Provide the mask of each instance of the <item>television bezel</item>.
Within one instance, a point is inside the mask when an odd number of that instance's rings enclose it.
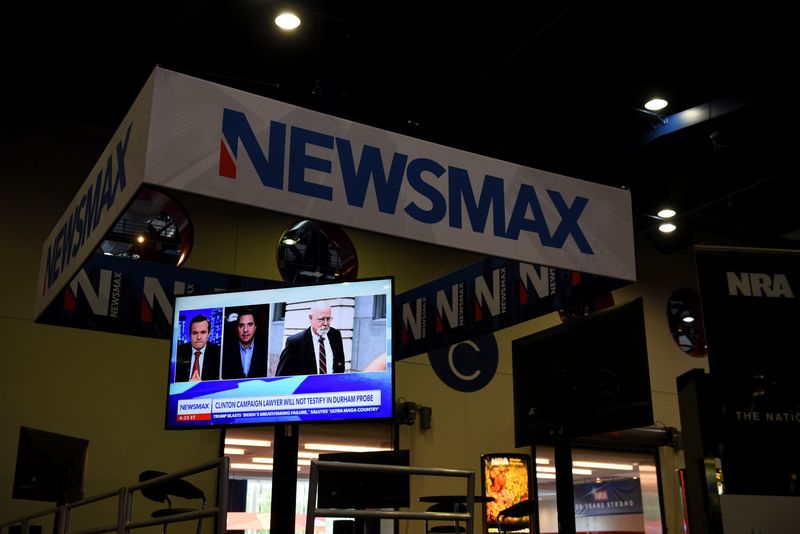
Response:
[[[172,356],[177,349],[175,335],[171,335],[166,378],[166,394],[164,414],[164,429],[169,431],[178,430],[200,430],[255,427],[285,423],[306,425],[323,424],[344,424],[356,422],[392,422],[395,417],[395,404],[394,399],[396,388],[395,331],[394,302],[396,295],[396,283],[393,275],[357,278],[353,280],[330,281],[326,280],[318,283],[296,283],[275,281],[275,287],[200,292],[175,296],[172,302],[173,308],[173,323],[176,319],[178,311],[176,304],[178,299],[226,294],[252,293],[288,289],[311,288],[326,286],[342,286],[364,282],[386,281],[391,285],[387,297],[387,349],[392,352],[391,363],[386,370],[390,372],[391,396],[388,406],[389,414],[384,416],[352,418],[348,417],[306,420],[280,420],[245,422],[223,422],[189,425],[180,425],[170,424],[169,415],[170,385],[176,383],[170,379],[173,363]]]
[[[653,404],[647,348],[646,325],[644,315],[643,299],[641,297],[593,313],[584,317],[537,332],[512,341],[512,386],[515,445],[519,447],[535,444],[551,445],[561,439],[575,439],[591,435],[623,430],[626,428],[609,428],[610,424],[601,424],[585,410],[577,415],[572,411],[567,415],[571,420],[562,426],[567,430],[562,434],[543,415],[536,425],[526,425],[522,423],[530,406],[522,404],[523,391],[529,391],[531,387],[528,376],[525,388],[521,387],[526,378],[521,375],[519,360],[524,359],[548,358],[541,361],[549,367],[557,358],[551,354],[537,355],[522,354],[522,350],[529,349],[541,341],[561,338],[574,340],[571,347],[579,349],[581,344],[588,344],[581,336],[582,329],[596,328],[598,324],[618,322],[618,317],[627,317],[632,314],[638,323],[636,333],[640,335],[635,341],[643,350],[638,356],[638,384],[643,395],[646,390],[648,397],[647,406],[631,406],[631,410],[636,410],[636,416],[630,415],[629,419],[638,419],[638,424],[631,428],[653,424]],[[569,361],[555,365],[560,371],[562,367],[575,368],[575,361],[583,358],[582,356],[569,356]],[[574,419],[578,419],[583,426],[568,428]],[[548,391],[552,393],[549,398],[553,397],[556,384],[548,383]],[[595,427],[591,430],[582,430],[587,424],[587,420]],[[535,365],[529,361],[525,363],[530,367]],[[644,409],[649,417],[644,417]]]
[[[89,440],[68,435],[26,426],[20,426],[18,446],[12,492],[12,498],[56,503],[58,505],[78,501],[83,498],[87,476]],[[44,477],[31,489],[26,484],[24,477],[31,478],[42,472],[50,473],[54,465],[62,465],[68,463],[79,466],[77,473],[69,477],[63,490],[59,487],[60,481]]]
[[[317,486],[317,508],[340,508],[383,509],[407,507],[411,506],[411,475],[407,473],[393,473],[363,472],[328,470],[320,468],[318,473]],[[403,495],[393,501],[385,501],[384,505],[368,502],[365,506],[364,501],[358,502],[349,501],[349,504],[342,505],[344,499],[332,497],[330,493],[323,491],[327,483],[331,487],[330,481],[338,477],[353,481],[367,481],[367,486],[380,487],[397,487],[396,482],[403,478]],[[410,466],[410,449],[394,449],[388,450],[361,452],[341,452],[319,453],[318,461],[331,461],[380,465]],[[378,491],[369,495],[377,498]]]

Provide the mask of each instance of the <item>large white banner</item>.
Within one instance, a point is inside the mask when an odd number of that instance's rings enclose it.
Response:
[[[427,142],[304,109],[162,69],[157,69],[145,174],[145,182],[310,218],[484,254],[635,281],[635,269],[630,195],[628,191],[537,170]]]
[[[516,165],[401,135],[304,109],[157,67],[103,154],[43,246],[37,307],[37,317],[72,278],[143,184],[151,184],[309,218],[483,254],[632,281],[635,277],[631,200],[628,191]]]

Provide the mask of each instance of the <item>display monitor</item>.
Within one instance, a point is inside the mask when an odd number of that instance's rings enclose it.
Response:
[[[165,428],[172,429],[259,424],[379,419],[391,419],[393,410],[392,305],[394,294],[393,278],[387,277],[348,282],[282,286],[268,289],[181,296],[175,297]]]
[[[20,429],[12,498],[51,502],[59,505],[83,499],[87,464],[88,440],[23,426]]]
[[[550,444],[561,438],[567,439],[651,425],[653,421],[649,371],[642,302],[640,298],[513,341],[512,352],[515,441],[517,447],[533,444]]]
[[[370,509],[390,509],[410,506],[410,475],[406,473],[385,473],[361,471],[344,471],[320,469],[318,473],[317,507],[321,508]],[[383,465],[409,466],[410,457],[408,450],[393,450],[393,451],[347,452],[320,454],[318,460],[329,461]]]

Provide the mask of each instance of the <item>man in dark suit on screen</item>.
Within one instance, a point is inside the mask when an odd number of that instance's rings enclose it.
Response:
[[[238,315],[236,322],[236,337],[230,339],[226,337],[223,344],[222,379],[239,379],[261,377],[266,377],[268,360],[266,342],[262,336],[257,337],[258,326],[256,322],[256,315],[252,309],[244,309]]]
[[[326,374],[344,372],[344,352],[341,333],[330,325],[332,317],[330,305],[323,302],[312,303],[309,316],[310,328],[288,337],[280,357],[275,376]]]
[[[178,346],[176,358],[175,382],[218,380],[220,376],[220,346],[208,342],[210,327],[210,322],[206,316],[199,314],[192,318],[190,325],[190,342]]]

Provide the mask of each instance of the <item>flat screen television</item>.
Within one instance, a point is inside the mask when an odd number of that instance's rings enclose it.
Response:
[[[582,318],[512,341],[512,370],[515,440],[517,447],[535,444],[552,444],[556,439],[573,438],[651,425],[653,416],[642,298],[594,313]]]
[[[177,296],[175,300],[168,380],[168,389],[165,428],[172,429],[299,422],[389,419],[393,416],[394,380],[392,349],[392,307],[395,280],[391,277],[346,282],[283,286],[269,289]],[[324,364],[320,363],[318,343],[314,331],[323,332],[328,327],[323,344]],[[201,353],[196,370],[197,351]],[[327,367],[323,375],[320,365]]]
[[[320,469],[318,475],[317,508],[369,509],[385,509],[410,507],[410,475],[406,473],[384,473],[353,471],[341,471]],[[384,465],[410,466],[409,450],[395,450],[393,451],[349,452],[319,454],[318,460],[323,461],[330,461]]]
[[[87,465],[88,440],[23,426],[20,429],[12,498],[51,502],[60,505],[81,500],[83,496]]]

